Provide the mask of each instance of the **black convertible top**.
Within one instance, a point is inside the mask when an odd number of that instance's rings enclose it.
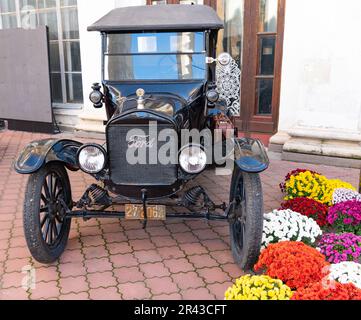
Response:
[[[112,32],[117,31],[160,31],[171,30],[175,31],[192,30],[223,29],[223,23],[216,13],[211,7],[204,5],[155,5],[153,6],[148,5],[144,6],[137,6],[118,8],[111,11],[99,20],[87,28],[90,31]]]

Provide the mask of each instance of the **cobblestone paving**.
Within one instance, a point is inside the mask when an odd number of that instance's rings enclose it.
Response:
[[[168,220],[164,222],[150,222],[144,231],[138,221],[120,221],[116,219],[90,220],[86,222],[81,219],[73,220],[67,249],[58,261],[50,265],[42,265],[32,259],[27,248],[23,234],[22,217],[22,208],[27,176],[16,174],[12,168],[13,161],[22,148],[30,141],[46,137],[45,135],[8,131],[0,131],[0,300],[5,299],[223,299],[224,292],[234,279],[243,273],[233,262],[229,246],[229,233],[227,223],[196,220]],[[331,167],[299,164],[290,162],[272,161],[269,169],[262,174],[265,209],[267,211],[278,207],[282,198],[278,185],[289,170],[304,166],[321,172],[331,178],[340,178],[357,185],[359,174],[357,170]],[[215,177],[212,172],[207,172],[197,180],[208,190],[211,197],[216,201],[227,201],[229,177]],[[74,201],[78,199],[93,179],[82,172],[70,173]],[[27,280],[35,278],[35,283],[29,283],[26,291]],[[63,137],[57,134],[56,138]]]

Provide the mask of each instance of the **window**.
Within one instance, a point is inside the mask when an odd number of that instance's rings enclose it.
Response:
[[[256,114],[261,115],[268,115],[272,114],[272,107],[273,85],[274,79],[275,51],[277,31],[277,22],[278,0],[260,0],[259,5],[259,18],[257,38],[258,50],[258,64],[256,78]]]
[[[81,61],[80,56],[79,27],[78,24],[77,0],[0,0],[0,28],[14,28],[18,27],[27,28],[33,28],[39,25],[47,25],[49,29],[49,37],[50,67],[52,92],[53,104],[77,104],[83,102]]]
[[[219,55],[222,52],[228,52],[241,68],[242,51],[243,37],[243,26],[244,4],[243,0],[236,1],[232,0],[217,0],[217,11],[220,17],[223,18],[225,27],[223,31],[220,31],[219,41],[217,47]]]
[[[161,33],[119,34],[109,34],[107,37],[107,43],[105,55],[105,79],[112,81],[133,80],[177,80],[204,79],[206,70],[205,65],[204,32],[163,32]]]

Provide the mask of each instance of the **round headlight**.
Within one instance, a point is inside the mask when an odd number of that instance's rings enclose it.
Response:
[[[89,96],[90,101],[94,104],[99,104],[101,101],[103,96],[101,92],[96,90],[95,90],[91,92]]]
[[[212,103],[214,103],[218,101],[219,97],[219,95],[217,91],[212,89],[208,91],[207,90],[206,96],[208,101]]]
[[[179,159],[179,163],[181,167],[185,172],[194,174],[197,173],[201,172],[206,167],[207,159],[206,153],[204,151],[201,146],[197,145],[188,145],[183,148],[180,152]]]
[[[84,145],[78,152],[78,163],[80,168],[84,171],[88,173],[97,173],[101,171],[105,166],[106,158],[104,149],[100,146],[96,145]]]

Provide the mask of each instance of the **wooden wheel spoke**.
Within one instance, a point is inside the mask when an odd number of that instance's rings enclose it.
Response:
[[[59,234],[57,224],[56,225],[56,220],[54,220],[53,223],[54,237],[55,241],[57,239]]]
[[[57,191],[55,195],[55,199],[59,199],[57,198],[62,194],[63,190],[62,186],[60,186]]]
[[[43,212],[47,212],[49,209],[48,205],[46,205],[42,207],[41,206],[40,210],[41,214]]]
[[[46,178],[44,182],[43,188],[45,192],[45,197],[48,201],[49,199],[50,201],[51,197],[49,190],[48,184],[46,180]]]
[[[57,176],[55,176],[55,181],[53,185],[52,194],[55,199],[56,199],[56,196],[57,192],[56,192],[58,187],[59,181],[59,177]]]
[[[48,223],[50,224],[49,237],[49,244],[52,245],[53,243],[53,222],[51,221]]]
[[[46,219],[45,236],[43,232],[43,234],[44,238],[43,236],[45,242],[48,243],[47,238],[48,240],[50,225],[50,219]]]
[[[55,218],[59,223],[60,224],[64,223],[63,222],[63,220],[58,216],[60,215],[56,215]]]
[[[40,228],[42,229],[49,216],[47,213],[43,216],[43,217],[40,222]]]
[[[48,176],[48,180],[47,183],[49,196],[52,200],[53,198],[53,175],[51,172]]]
[[[41,194],[41,199],[44,203],[45,204],[47,205],[49,202],[48,198],[42,193]]]

